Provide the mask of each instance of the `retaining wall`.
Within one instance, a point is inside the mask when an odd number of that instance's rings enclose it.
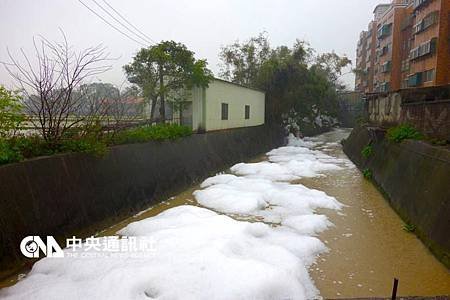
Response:
[[[391,205],[404,220],[416,227],[415,232],[419,237],[446,266],[450,269],[450,240],[449,236],[450,226],[450,150],[446,148],[433,146],[420,141],[405,141],[399,144],[391,142],[384,138],[384,131],[361,127],[354,129],[349,137],[344,143],[344,151],[355,164],[361,169],[371,169],[373,176],[372,180],[385,194]],[[371,144],[373,148],[373,154],[367,159],[363,158],[361,152],[365,146]]]
[[[409,89],[386,93],[371,94],[367,95],[365,110],[365,114],[370,124],[374,126],[388,127],[397,125],[403,123],[407,123],[412,125],[428,136],[433,138],[450,141],[450,85],[445,86]]]
[[[135,213],[169,196],[179,192],[213,174],[234,164],[248,159],[282,145],[284,141],[284,133],[281,128],[257,127],[237,129],[194,135],[175,141],[145,143],[112,147],[105,157],[98,158],[83,154],[70,154],[46,157],[0,167],[0,273],[23,259],[19,251],[19,244],[23,237],[31,235],[66,237],[106,220],[123,218]]]

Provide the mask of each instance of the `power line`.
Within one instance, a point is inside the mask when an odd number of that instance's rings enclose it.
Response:
[[[113,15],[106,9],[100,4],[95,0],[92,0],[96,5],[114,20],[118,23],[129,32],[134,35],[138,38],[142,40],[146,43],[147,43],[151,44],[152,42],[144,37],[143,37],[132,30],[126,25],[118,19]]]
[[[91,8],[83,2],[80,0],[78,0],[79,2],[94,14],[101,19],[107,24],[114,29],[131,40],[145,47],[149,46],[137,40],[132,37],[115,26],[113,25]]]
[[[105,0],[101,0],[110,8],[121,18],[128,24],[137,31],[143,36],[145,37],[152,42],[156,44],[158,43],[154,41],[154,40],[140,30],[130,22],[121,14]]]

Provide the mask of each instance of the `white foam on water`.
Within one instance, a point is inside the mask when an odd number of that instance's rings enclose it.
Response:
[[[154,217],[132,223],[117,233],[138,239],[149,239],[153,241],[154,251],[147,255],[124,252],[121,256],[45,258],[36,263],[30,273],[14,286],[0,291],[0,298],[11,299],[232,299],[318,299],[320,295],[308,273],[308,267],[328,248],[315,236],[332,225],[326,216],[316,214],[318,208],[340,210],[342,206],[336,199],[320,191],[288,182],[305,177],[325,176],[329,172],[353,166],[345,160],[320,152],[340,146],[324,141],[322,136],[301,140],[290,136],[288,146],[275,149],[268,153],[269,161],[250,164],[237,164],[231,168],[232,174],[223,174],[208,178],[194,194],[197,202],[207,208],[192,206],[182,206],[169,209]],[[219,213],[255,217],[264,222],[250,222],[240,221]],[[96,249],[90,249],[88,254],[98,254]],[[74,252],[82,255],[81,249]]]
[[[166,211],[155,217],[130,224],[118,233],[123,235],[152,238],[154,242],[155,254],[149,257],[135,257],[127,256],[115,258],[70,258],[58,259],[46,258],[36,263],[30,274],[16,285],[1,292],[0,297],[7,299],[203,299],[310,299],[318,297],[318,292],[308,275],[307,268],[318,254],[326,248],[317,238],[299,235],[287,228],[274,228],[266,224],[237,221],[227,216],[217,214],[209,210],[193,206],[180,206]]]

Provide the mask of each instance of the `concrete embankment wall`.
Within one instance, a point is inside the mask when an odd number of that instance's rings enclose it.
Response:
[[[283,129],[260,126],[202,134],[198,134],[175,141],[145,143],[112,147],[106,156],[98,158],[83,154],[70,154],[36,159],[0,167],[0,272],[17,265],[22,258],[19,249],[20,240],[29,235],[51,235],[61,238],[80,232],[86,228],[94,229],[93,225],[109,220],[101,225],[110,225],[115,220],[126,217],[181,191],[211,175],[236,163],[244,161],[282,145],[285,141]]]
[[[367,169],[371,170],[374,183],[383,191],[391,205],[406,222],[415,226],[415,231],[418,236],[445,265],[450,269],[450,151],[446,148],[433,146],[420,141],[405,141],[399,144],[391,142],[384,137],[384,131],[372,131],[364,127],[353,129],[350,136],[344,143],[344,151],[355,164],[361,169]],[[372,142],[373,154],[365,160],[361,153],[364,147]]]

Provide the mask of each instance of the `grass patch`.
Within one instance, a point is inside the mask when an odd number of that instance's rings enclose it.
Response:
[[[372,179],[373,175],[371,170],[369,169],[364,169],[363,171],[363,175],[365,179],[369,180]]]
[[[372,145],[368,144],[370,145],[365,146],[361,152],[362,156],[366,159],[373,155],[373,149]]]
[[[403,225],[403,230],[407,232],[411,233],[415,232],[416,228],[416,226],[412,224],[407,223]]]
[[[418,130],[411,126],[407,124],[403,124],[398,126],[390,128],[387,132],[387,138],[391,141],[398,143],[400,143],[404,140],[409,139],[416,140],[420,140],[424,138],[424,137]]]

